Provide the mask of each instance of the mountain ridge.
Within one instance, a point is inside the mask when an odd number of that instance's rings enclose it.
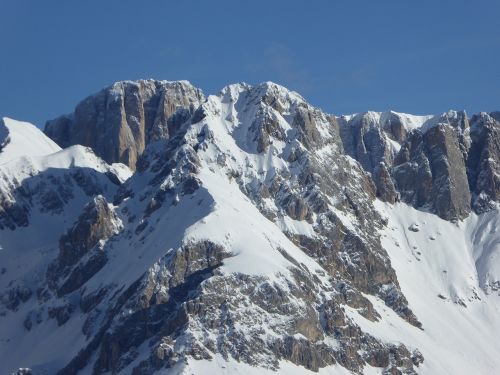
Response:
[[[374,174],[379,196],[383,196],[390,201],[401,198],[414,206],[434,210],[443,218],[455,220],[466,217],[471,210],[481,211],[492,205],[489,197],[498,195],[497,188],[484,194],[482,190],[469,192],[469,183],[475,183],[473,175],[490,174],[489,180],[495,179],[497,165],[484,166],[487,170],[483,172],[474,171],[478,166],[461,166],[455,170],[439,163],[431,152],[432,140],[450,127],[454,134],[443,134],[444,138],[440,143],[446,147],[437,157],[444,153],[463,153],[465,161],[469,147],[476,153],[478,149],[473,143],[481,137],[464,137],[464,132],[470,132],[478,122],[496,123],[494,111],[491,115],[482,112],[469,118],[464,111],[449,111],[439,115],[414,116],[393,111],[381,112],[370,111],[356,115],[336,116],[325,113],[309,104],[299,94],[271,81],[254,86],[243,83],[228,85],[216,96],[226,96],[228,101],[239,92],[252,92],[276,111],[282,110],[280,101],[290,97],[296,103],[308,106],[327,118],[340,135],[340,142],[348,155],[359,161],[367,172]],[[118,82],[87,98],[76,107],[75,114],[47,122],[45,132],[64,146],[81,143],[92,148],[108,162],[123,162],[133,169],[148,140],[144,136],[144,130],[136,137],[131,129],[144,127],[147,122],[145,116],[138,118],[127,113],[146,113],[137,96],[143,87],[161,87],[163,97],[177,97],[164,105],[169,110],[156,112],[169,113],[162,122],[150,123],[148,127],[158,134],[156,139],[167,138],[184,122],[202,108],[203,94],[187,81],[167,81],[141,80]],[[120,135],[106,138],[107,145],[96,145],[94,140],[85,140],[78,136],[72,141],[67,133],[80,126],[86,129],[86,125],[71,125],[68,119],[76,116],[106,118],[119,118],[118,124],[107,125],[114,132],[118,131]],[[106,95],[120,98],[122,104],[118,106],[119,114],[112,108],[105,108],[101,102]],[[443,185],[433,186],[433,174],[450,181],[450,187],[444,196],[440,191]],[[185,106],[179,98],[179,87],[173,89],[173,94],[168,94],[170,85],[180,85],[181,91],[187,93],[189,105]],[[262,149],[268,141],[268,132],[262,132],[257,147]],[[380,179],[380,175],[388,175],[387,168],[393,169],[392,181]],[[93,108],[92,113],[88,115],[81,109],[82,103]],[[415,172],[412,166],[417,158],[422,168]],[[489,181],[489,185],[499,186],[498,182]],[[115,149],[114,156],[109,154],[110,149]],[[155,126],[161,129],[167,128],[171,130],[154,130]],[[402,145],[407,148],[400,153]],[[454,190],[453,186],[464,186]],[[452,156],[457,162],[460,157]],[[441,205],[440,200],[448,201]],[[435,133],[425,137],[428,132]],[[129,125],[127,117],[132,119]],[[123,140],[125,132],[128,138]],[[471,156],[473,160],[480,156]],[[200,104],[196,108],[193,103]],[[108,92],[115,94],[102,94]]]

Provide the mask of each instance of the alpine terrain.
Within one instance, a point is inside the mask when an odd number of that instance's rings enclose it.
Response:
[[[77,374],[413,374],[499,374],[500,358],[500,112],[469,115],[459,110],[425,117],[392,112],[369,112],[337,117],[314,107],[298,94],[270,81],[254,86],[241,83],[227,86],[217,95],[206,96],[187,81],[120,81],[78,103],[73,113],[48,121],[43,132],[30,124],[3,117],[0,123],[0,374],[66,375]]]

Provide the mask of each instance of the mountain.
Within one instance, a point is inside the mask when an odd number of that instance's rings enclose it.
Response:
[[[83,100],[72,113],[47,122],[44,134],[32,126],[4,118],[0,133],[0,214],[0,374],[259,374],[264,373],[319,374],[495,374],[500,363],[500,260],[499,207],[500,116],[496,113],[474,115],[453,111],[434,116],[415,116],[393,112],[334,116],[314,107],[298,94],[269,81],[258,85],[234,84],[207,98],[188,81],[121,81]],[[33,146],[34,154],[25,154],[26,141]]]

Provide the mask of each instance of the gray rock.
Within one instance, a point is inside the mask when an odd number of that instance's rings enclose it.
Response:
[[[472,194],[472,204],[475,210],[480,213],[492,208],[492,203],[500,201],[500,124],[499,120],[485,113],[481,113],[472,117],[471,122],[472,125],[470,134],[471,142],[467,163],[467,168],[470,186]]]
[[[402,143],[407,139],[408,131],[405,126],[401,118],[394,112],[390,112],[388,117],[382,126],[387,135],[388,134],[390,138],[399,143]]]
[[[344,148],[346,153],[355,159],[358,160],[365,170],[372,172],[382,162],[392,166],[393,152],[379,123],[376,122],[369,112],[352,117],[347,121],[341,118],[340,132]]]
[[[409,230],[413,232],[419,232],[420,230],[420,228],[418,224],[416,223],[411,224],[408,228],[408,230]]]
[[[390,174],[385,163],[381,162],[373,171],[373,179],[377,189],[377,195],[382,201],[390,203],[394,203],[399,200],[399,195],[396,190]]]
[[[412,131],[404,126],[401,115],[388,112],[381,121],[368,112],[347,120],[324,114],[285,89],[268,83],[252,87],[244,84],[220,94],[224,104],[234,104],[237,110],[223,118],[234,126],[236,146],[248,154],[246,165],[219,143],[208,117],[220,115],[222,109],[207,102],[195,109],[194,101],[183,102],[184,94],[164,113],[157,116],[161,99],[144,99],[152,81],[116,85],[120,104],[112,102],[99,113],[125,132],[112,147],[130,164],[136,154],[136,174],[119,188],[113,203],[124,222],[122,231],[109,224],[118,221],[113,209],[102,199],[93,200],[61,239],[58,257],[49,267],[46,285],[37,290],[37,301],[28,293],[12,291],[14,311],[25,300],[37,306],[25,317],[24,326],[34,332],[37,316],[50,317],[59,325],[80,324],[86,343],[58,374],[74,374],[85,367],[94,374],[128,372],[138,375],[166,372],[188,360],[209,360],[217,356],[277,371],[281,359],[314,371],[335,363],[354,373],[361,373],[368,364],[387,374],[415,374],[423,359],[421,352],[371,336],[349,317],[354,312],[373,322],[387,318],[372,305],[369,295],[377,297],[404,320],[417,328],[424,328],[409,306],[379,235],[388,223],[373,206],[377,197],[392,204],[399,199],[449,220],[463,219],[470,211],[471,199],[475,210],[489,207],[477,198],[485,195],[484,203],[497,200],[497,182],[490,177],[496,172],[498,125],[493,114],[471,119],[471,129],[465,113],[449,112],[438,118],[439,124]],[[204,176],[199,174],[206,162],[216,178],[228,178],[267,219],[282,227],[285,235],[323,269],[311,270],[281,247],[276,255],[288,260],[288,273],[268,277],[221,271],[220,267],[233,255],[230,236],[221,242],[190,240],[169,230],[169,248],[157,247],[166,225],[172,225],[181,207],[189,207],[194,224],[218,209],[223,200],[216,200],[202,183]],[[57,216],[63,213],[72,190],[68,194],[63,186],[77,187],[87,199],[100,191],[85,172],[73,172],[57,181],[58,189],[36,190],[44,198],[43,208]],[[101,286],[94,278],[113,262],[128,262],[143,268],[133,281],[125,278]],[[74,116],[54,126],[63,142],[69,142]],[[255,167],[258,153],[269,153],[280,162]],[[297,234],[296,228],[286,226],[288,218],[308,221],[300,225],[313,235]],[[120,258],[121,245],[142,247],[135,253],[131,247],[133,260]],[[95,96],[79,110],[81,116],[88,111],[101,100]],[[105,122],[89,121],[86,126],[102,125],[107,130]],[[146,252],[150,249],[156,253],[152,260]],[[29,189],[16,191],[18,198]],[[78,307],[79,320],[72,317]],[[410,233],[419,229],[410,225]]]
[[[110,208],[105,198],[101,196],[97,196],[87,205],[73,226],[59,240],[59,253],[57,259],[49,265],[47,272],[48,285],[57,290],[58,295],[64,295],[75,291],[91,278],[106,264],[107,258],[105,253],[97,247],[99,242],[108,239],[119,231],[117,216]]]
[[[442,218],[449,220],[456,220],[466,218],[471,210],[470,203],[471,199],[463,154],[461,150],[457,134],[450,125],[441,124],[434,127],[423,134],[419,131],[413,132],[402,147],[395,160],[393,174],[397,190],[400,192],[402,200],[418,208],[427,208],[433,211]]]
[[[194,112],[204,100],[203,92],[184,81],[172,82],[148,80],[118,82],[85,99],[77,105],[73,114],[63,116],[47,122],[45,128],[45,133],[62,147],[78,144],[91,147],[95,153],[109,163],[121,162],[135,170],[138,157],[143,153],[146,145],[157,140],[172,137],[184,122],[188,121]]]
[[[118,220],[114,212],[110,209],[106,200],[103,196],[97,196],[90,203],[86,205],[83,212],[73,226],[65,235],[61,237],[59,245],[60,252],[58,258],[61,265],[65,266],[69,266],[73,265],[77,262],[101,240],[105,240],[116,233]]]

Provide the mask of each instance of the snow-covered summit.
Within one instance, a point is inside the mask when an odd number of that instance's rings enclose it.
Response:
[[[226,97],[233,100],[239,93],[246,91],[252,91],[253,93],[252,97],[257,99],[268,96],[276,97],[284,101],[306,102],[304,98],[299,93],[292,91],[281,85],[270,81],[267,81],[253,86],[243,82],[229,85],[223,88],[220,93],[219,96],[223,98]]]
[[[6,117],[0,118],[0,165],[23,156],[38,156],[45,155],[62,150],[56,143],[31,123],[14,120]]]

